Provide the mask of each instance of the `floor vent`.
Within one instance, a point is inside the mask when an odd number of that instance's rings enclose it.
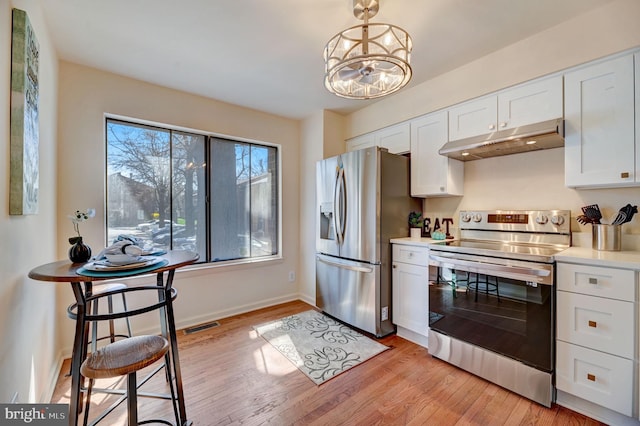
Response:
[[[184,334],[187,335],[191,334],[205,330],[215,327],[217,327],[220,325],[219,322],[215,321],[205,323],[201,324],[191,327],[184,329]]]

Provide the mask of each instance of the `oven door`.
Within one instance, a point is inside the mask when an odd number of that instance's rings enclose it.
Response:
[[[429,265],[437,267],[436,279],[429,282],[430,328],[443,334],[519,361],[537,369],[551,373],[553,369],[554,311],[554,264],[549,264],[430,250]]]

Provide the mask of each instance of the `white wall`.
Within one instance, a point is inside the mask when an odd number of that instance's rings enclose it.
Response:
[[[412,88],[404,90],[350,115],[347,121],[347,137],[352,137],[452,105],[456,103],[615,53],[640,46],[640,0],[618,0],[543,32]],[[457,212],[462,209],[535,208],[553,208],[570,209],[574,218],[581,214],[580,206],[597,203],[603,208],[605,217],[610,217],[627,203],[640,204],[639,189],[572,190],[564,186],[564,148],[541,152],[521,154],[474,161],[465,163],[464,197],[436,198],[424,200],[425,217],[457,217]],[[640,234],[640,218],[623,227],[624,234]],[[571,226],[574,232],[590,232],[589,226],[579,225],[574,219]]]
[[[104,114],[109,113],[199,130],[272,143],[281,144],[282,171],[282,260],[249,265],[211,268],[177,272],[175,286],[179,291],[175,314],[178,328],[298,298],[297,282],[288,282],[289,271],[296,271],[299,257],[299,156],[300,124],[296,121],[227,104],[66,62],[60,62],[59,94],[58,169],[57,191],[58,203],[57,211],[59,234],[57,241],[57,258],[64,259],[69,246],[65,238],[72,235],[73,229],[67,215],[76,209],[94,207],[97,211],[96,217],[82,224],[82,233],[85,241],[95,250],[100,250],[105,244],[104,227],[105,171]],[[59,292],[62,300],[58,305],[60,327],[62,331],[61,348],[68,356],[72,344],[73,323],[64,316],[64,307],[73,300],[69,287]],[[157,325],[157,317],[135,324],[139,330]]]
[[[316,163],[320,160],[345,152],[344,133],[344,116],[328,111],[321,111],[303,121],[302,128],[300,162],[300,183],[301,187],[300,202],[301,225],[300,230],[300,260],[299,289],[302,299],[311,304],[315,304],[315,247],[317,215],[316,202]]]
[[[57,101],[57,58],[40,10],[36,2],[0,0],[0,56],[3,60],[0,69],[0,125],[2,139],[2,173],[0,177],[0,241],[1,246],[0,267],[0,402],[9,402],[18,391],[18,402],[37,402],[48,401],[51,384],[57,379],[55,316],[58,308],[56,304],[56,284],[34,281],[27,278],[28,271],[39,264],[50,262],[55,256],[56,225],[55,221],[56,207],[55,173]],[[37,215],[9,216],[9,202],[10,74],[12,11],[14,7],[26,11],[39,43],[40,50],[39,79],[39,210]]]

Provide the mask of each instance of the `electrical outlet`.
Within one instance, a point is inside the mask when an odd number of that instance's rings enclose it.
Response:
[[[388,312],[388,307],[386,306],[381,308],[381,321],[385,321],[389,319]]]
[[[294,271],[290,271],[289,274],[289,282],[294,282],[295,280],[295,273]]]

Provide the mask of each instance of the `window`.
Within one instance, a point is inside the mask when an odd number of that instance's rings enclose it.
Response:
[[[159,127],[108,118],[106,123],[107,159],[107,217],[108,243],[112,243],[119,235],[131,235],[142,240],[145,247],[151,250],[186,249],[197,251],[202,261],[218,262],[278,255],[279,246],[279,182],[278,147],[270,146]]]

